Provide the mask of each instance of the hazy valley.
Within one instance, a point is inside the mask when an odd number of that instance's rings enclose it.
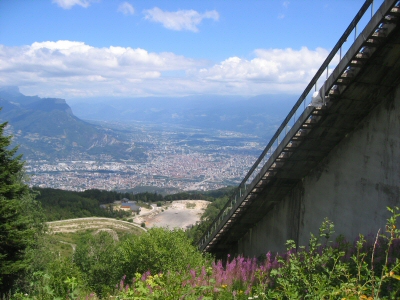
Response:
[[[0,114],[0,120],[10,122],[6,132],[14,136],[14,144],[19,146],[19,151],[27,161],[26,168],[31,185],[80,191],[94,188],[99,189],[141,192],[146,191],[156,191],[160,193],[169,193],[191,190],[209,190],[239,183],[262,150],[290,107],[293,100],[291,96],[262,96],[250,98],[213,96],[187,97],[174,99],[154,98],[119,99],[120,100],[94,99],[83,103],[76,100],[71,100],[71,106],[63,99],[26,96],[19,92],[18,87],[3,87],[0,91],[0,104],[3,108]]]

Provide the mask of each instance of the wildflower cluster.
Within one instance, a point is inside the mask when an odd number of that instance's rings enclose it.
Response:
[[[124,276],[116,286],[108,292],[88,294],[84,291],[93,291],[94,284],[79,284],[83,281],[74,277],[68,278],[59,284],[46,273],[39,273],[33,289],[30,294],[15,294],[13,299],[115,299],[124,300],[135,299],[174,300],[178,299],[193,300],[198,299],[207,300],[216,299],[220,300],[289,299],[340,299],[344,300],[375,299],[400,299],[400,231],[395,224],[400,214],[400,208],[390,209],[392,215],[388,220],[385,232],[380,232],[375,236],[366,237],[362,235],[352,244],[339,237],[334,243],[330,238],[334,231],[333,224],[328,220],[324,221],[317,236],[311,235],[308,247],[299,247],[292,241],[287,241],[287,252],[281,255],[268,253],[261,259],[227,256],[226,260],[213,262],[205,259],[203,264],[190,267],[156,271],[136,272],[133,276]],[[58,298],[54,295],[64,295]]]
[[[232,258],[228,255],[226,263],[220,260],[198,270],[190,269],[186,272],[170,272],[161,277],[161,273],[151,278],[149,272],[139,281],[138,275],[129,289],[121,289],[118,295],[118,299],[302,299],[308,298],[317,299],[398,299],[400,295],[400,232],[396,226],[396,220],[399,216],[399,208],[389,209],[393,216],[389,219],[385,234],[379,234],[374,238],[361,236],[354,244],[350,244],[340,237],[333,243],[330,238],[334,232],[334,226],[329,220],[325,220],[322,225],[318,236],[311,235],[309,247],[297,247],[293,241],[287,241],[287,252],[281,255],[273,255],[269,252],[262,261],[251,258],[246,258],[241,256]],[[156,286],[149,284],[157,276]],[[143,289],[143,284],[148,286]],[[131,298],[128,295],[136,295]]]

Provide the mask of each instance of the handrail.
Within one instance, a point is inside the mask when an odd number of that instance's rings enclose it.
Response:
[[[239,186],[243,186],[245,184],[266,154],[271,146],[272,146],[279,135],[283,130],[302,103],[312,88],[320,78],[322,74],[329,65],[329,64],[337,53],[338,51],[356,26],[366,11],[373,1],[374,0],[366,0],[366,1],[358,13],[339,40],[321,66],[299,98],[272,138],[260,156],[253,165]]]
[[[340,55],[341,53],[342,47],[352,32],[355,31],[355,40],[357,35],[357,24],[371,5],[371,19],[373,15],[374,0],[366,0],[352,21],[338,41],[323,63],[309,83],[291,110],[273,136],[259,157],[250,169],[231,197],[229,199],[218,215],[211,224],[198,242],[200,248],[209,237],[211,232],[219,227],[220,223],[223,218],[225,213],[229,207],[244,195],[246,195],[246,189],[248,181],[256,176],[255,171],[260,169],[263,165],[261,163],[269,152],[273,152],[273,147],[276,142],[279,146],[279,137],[285,129],[285,136],[286,134],[286,130],[293,117],[293,125],[296,121],[296,112],[299,117],[305,111],[306,105],[305,101],[307,96],[326,70],[328,74],[329,65],[340,49]],[[304,109],[298,113],[299,108],[304,103]],[[244,189],[244,193],[242,193],[242,189]]]

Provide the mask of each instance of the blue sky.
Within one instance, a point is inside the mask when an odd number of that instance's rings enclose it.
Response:
[[[301,0],[293,1],[253,0],[151,1],[85,0],[0,0],[0,85],[18,85],[24,94],[65,98],[170,96],[181,96],[197,94],[240,94],[246,96],[275,93],[300,93],[313,75],[364,2],[360,0]],[[376,1],[376,10],[381,1]]]

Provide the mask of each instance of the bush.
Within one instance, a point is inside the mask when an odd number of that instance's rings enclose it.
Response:
[[[109,233],[105,232],[99,232],[98,234],[94,235],[89,234],[83,237],[77,246],[74,255],[74,262],[85,275],[88,286],[97,294],[102,296],[112,292],[113,288],[122,276],[119,266],[117,251],[117,243]]]
[[[151,228],[146,233],[139,236],[132,236],[121,243],[119,258],[123,272],[128,278],[133,278],[136,272],[142,273],[148,271],[153,273],[164,272],[186,271],[188,267],[200,267],[205,264],[205,260],[202,254],[192,245],[190,240],[186,236],[183,230],[174,229],[173,231],[163,228]]]
[[[244,299],[345,299],[349,300],[400,299],[400,260],[400,231],[396,225],[396,219],[400,217],[399,208],[389,209],[393,215],[388,221],[385,234],[378,234],[374,240],[368,242],[363,236],[352,246],[340,237],[334,245],[329,238],[333,232],[333,225],[329,220],[325,220],[321,227],[318,236],[311,235],[309,247],[297,247],[293,241],[287,241],[288,252],[282,255],[272,256],[269,252],[262,262],[242,257],[228,258],[225,264],[219,261],[211,266],[206,264],[202,269],[188,269],[180,271],[169,270],[163,273],[149,272],[135,274],[135,278],[130,286],[121,281],[119,288],[116,292],[118,299]]]

